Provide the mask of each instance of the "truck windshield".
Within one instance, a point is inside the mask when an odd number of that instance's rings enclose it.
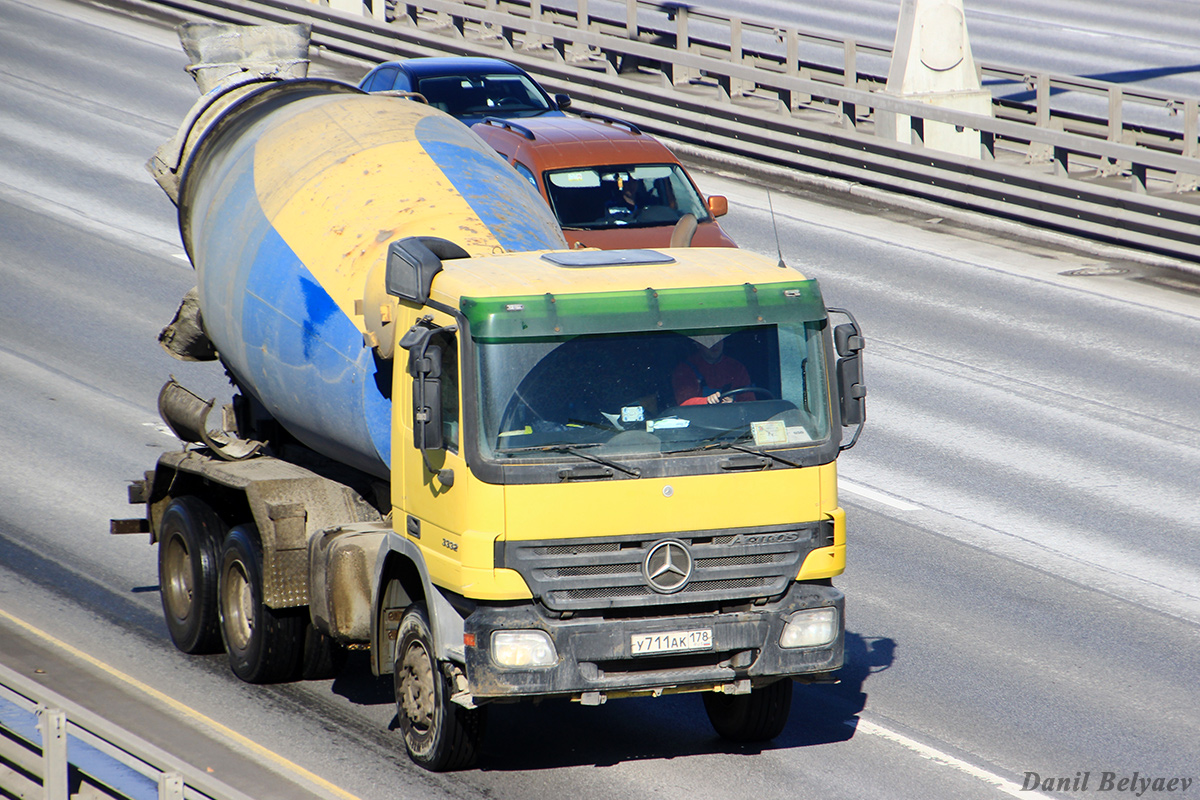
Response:
[[[550,204],[563,227],[577,229],[592,230],[619,227],[639,227],[673,225],[685,214],[693,214],[701,223],[711,217],[697,190],[681,167],[675,164],[643,164],[639,165],[577,167],[569,169],[545,172],[544,178]]]
[[[483,455],[493,459],[530,459],[567,448],[586,448],[589,455],[670,453],[729,444],[760,448],[803,447],[829,437],[829,402],[821,323],[812,320],[744,327],[501,339],[477,342]]]

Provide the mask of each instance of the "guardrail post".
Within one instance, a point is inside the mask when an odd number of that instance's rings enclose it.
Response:
[[[1035,127],[1045,129],[1050,129],[1050,79],[1047,73],[1039,73],[1034,79],[1036,90],[1035,100],[1036,106],[1036,112]],[[1052,158],[1053,150],[1050,145],[1034,141],[1030,143],[1026,160],[1030,163],[1044,163]]]
[[[686,55],[690,49],[689,18],[689,7],[681,5],[674,9],[676,28],[676,52],[681,55]],[[670,77],[672,85],[687,85],[695,75],[693,69],[672,64]]]
[[[995,161],[995,134],[989,131],[981,131],[981,146],[980,159],[986,161]]]
[[[1054,174],[1063,177],[1069,177],[1069,151],[1063,147],[1053,147],[1053,160]]]
[[[744,63],[745,57],[742,41],[742,19],[730,18],[730,63],[740,65]],[[740,78],[734,78],[730,77],[728,90],[729,96],[736,96],[745,94],[755,88],[754,83]]]
[[[184,790],[185,782],[182,776],[178,773],[162,773],[159,778],[158,785],[158,800],[184,800]]]
[[[1107,137],[1108,141],[1118,143],[1123,139],[1123,92],[1119,87],[1113,86],[1108,88],[1108,104]],[[1118,174],[1121,169],[1121,164],[1111,159],[1101,157],[1097,172],[1098,176],[1107,177]]]
[[[1108,140],[1112,142],[1120,142],[1123,129],[1122,111],[1123,99],[1123,90],[1117,86],[1111,86],[1108,90]]]
[[[846,89],[857,89],[858,77],[856,61],[857,51],[856,41],[848,37],[844,42],[844,65],[843,82]],[[856,128],[857,116],[856,106],[853,102],[845,101],[842,105],[842,123],[845,128],[852,129]]]
[[[532,30],[534,25],[542,22],[544,14],[542,0],[529,0],[529,28],[525,32],[520,45],[521,49],[527,51],[542,51],[548,43],[552,51],[563,57],[564,53],[560,49],[559,40],[547,37]]]
[[[39,721],[38,725],[42,740],[42,781],[45,800],[69,800],[66,715],[62,710],[39,707],[38,712]]]
[[[1145,194],[1147,191],[1147,169],[1145,165],[1135,163],[1131,165],[1130,174],[1131,184],[1130,188],[1136,194]]]
[[[806,71],[799,65],[799,30],[789,27],[786,31],[786,58],[785,73],[790,76],[797,77],[806,77]],[[801,106],[811,103],[811,95],[787,89],[787,104],[789,112],[796,110]]]
[[[1200,104],[1195,100],[1184,100],[1183,140],[1181,146],[1181,154],[1190,158],[1200,158],[1200,119],[1198,115]],[[1173,191],[1178,192],[1194,191],[1200,184],[1200,175],[1194,174],[1176,173]]]
[[[1197,100],[1189,99],[1184,102],[1184,139],[1181,153],[1185,156],[1195,158],[1200,156],[1200,118],[1198,118],[1198,112],[1200,105]]]
[[[1041,73],[1036,76],[1036,109],[1037,113],[1036,122],[1036,126],[1045,128],[1049,127],[1051,113],[1050,106],[1050,78],[1048,74]]]
[[[637,0],[626,0],[626,30],[627,38],[634,40],[638,39],[639,31],[637,20]]]

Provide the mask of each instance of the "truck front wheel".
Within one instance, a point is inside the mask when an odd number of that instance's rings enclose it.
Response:
[[[298,675],[303,653],[306,618],[295,609],[274,610],[264,604],[262,584],[262,552],[256,529],[251,524],[233,527],[222,546],[219,579],[219,607],[221,632],[233,671],[240,679],[253,683],[269,683],[293,679]]]
[[[783,679],[769,685],[753,689],[748,695],[728,695],[711,692],[703,694],[704,706],[713,727],[720,736],[733,742],[754,742],[771,740],[783,732],[789,715],[793,692],[793,682],[789,679]]]
[[[172,500],[163,514],[158,533],[159,546],[158,555],[159,582],[165,621],[173,643],[180,651],[191,654],[219,653],[221,645],[217,606],[217,549],[225,536],[226,526],[207,504],[195,497],[185,496]]]
[[[415,604],[407,610],[401,620],[397,635],[397,646],[394,664],[394,681],[398,720],[410,758],[418,765],[431,771],[445,771],[461,769],[471,766],[477,757],[483,729],[484,709],[467,709],[450,701],[447,683],[436,660],[428,617],[423,605]]]

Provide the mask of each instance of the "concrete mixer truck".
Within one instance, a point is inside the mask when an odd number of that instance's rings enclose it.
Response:
[[[531,186],[464,125],[414,98],[367,95],[351,85],[305,76],[306,29],[187,25],[180,30],[204,96],[148,166],[178,208],[180,232],[198,280],[160,340],[177,358],[218,360],[233,383],[232,403],[219,408],[171,379],[158,397],[160,413],[185,446],[165,453],[128,491],[146,516],[112,522],[113,533],[148,532],[157,549],[163,612],[173,643],[187,654],[225,651],[238,678],[259,683],[330,675],[349,649],[365,650],[375,675],[394,675],[398,727],[412,760],[431,771],[464,768],[481,752],[484,714],[498,701],[563,698],[591,706],[626,697],[698,692],[718,734],[736,741],[770,740],[787,724],[794,681],[829,682],[843,661],[844,595],[831,583],[845,565],[845,516],[838,503],[836,458],[857,440],[864,417],[860,330],[849,312],[826,309],[817,283],[769,258],[731,248],[569,250],[555,219]]]

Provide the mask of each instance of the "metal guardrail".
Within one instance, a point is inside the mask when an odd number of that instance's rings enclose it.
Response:
[[[1027,74],[999,67],[981,67],[985,81],[1018,81],[1032,88],[1033,104],[996,101],[991,117],[926,104],[882,93],[882,79],[857,70],[858,59],[890,59],[887,48],[687,10],[683,7],[627,0],[623,19],[590,14],[587,0],[565,9],[537,0],[422,0],[418,3],[372,2],[359,15],[328,7],[347,4],[347,0],[140,0],[151,5],[230,22],[310,22],[314,44],[352,56],[373,60],[451,53],[499,56],[522,65],[549,88],[616,112],[653,134],[748,162],[832,177],[1200,263],[1200,195],[1200,131],[1197,99],[1174,97],[1081,78]],[[952,155],[919,145],[929,122],[979,131],[982,145],[979,159]],[[1054,110],[1051,99],[1066,92],[1100,95],[1107,99],[1107,119]],[[1122,122],[1129,107],[1171,109],[1183,117],[1182,132]],[[902,144],[880,136],[875,121],[883,113],[909,118],[916,145]],[[807,48],[841,48],[843,70],[800,57]],[[727,41],[711,32],[727,29]]]
[[[0,797],[34,800],[68,800],[73,797],[110,798],[125,800],[134,797],[126,787],[114,786],[74,764],[68,749],[68,739],[75,739],[149,780],[151,786],[156,786],[158,800],[253,800],[246,795],[174,757],[147,741],[109,722],[27,677],[0,664],[0,701],[5,701],[36,722],[36,741],[10,726],[0,725]]]

